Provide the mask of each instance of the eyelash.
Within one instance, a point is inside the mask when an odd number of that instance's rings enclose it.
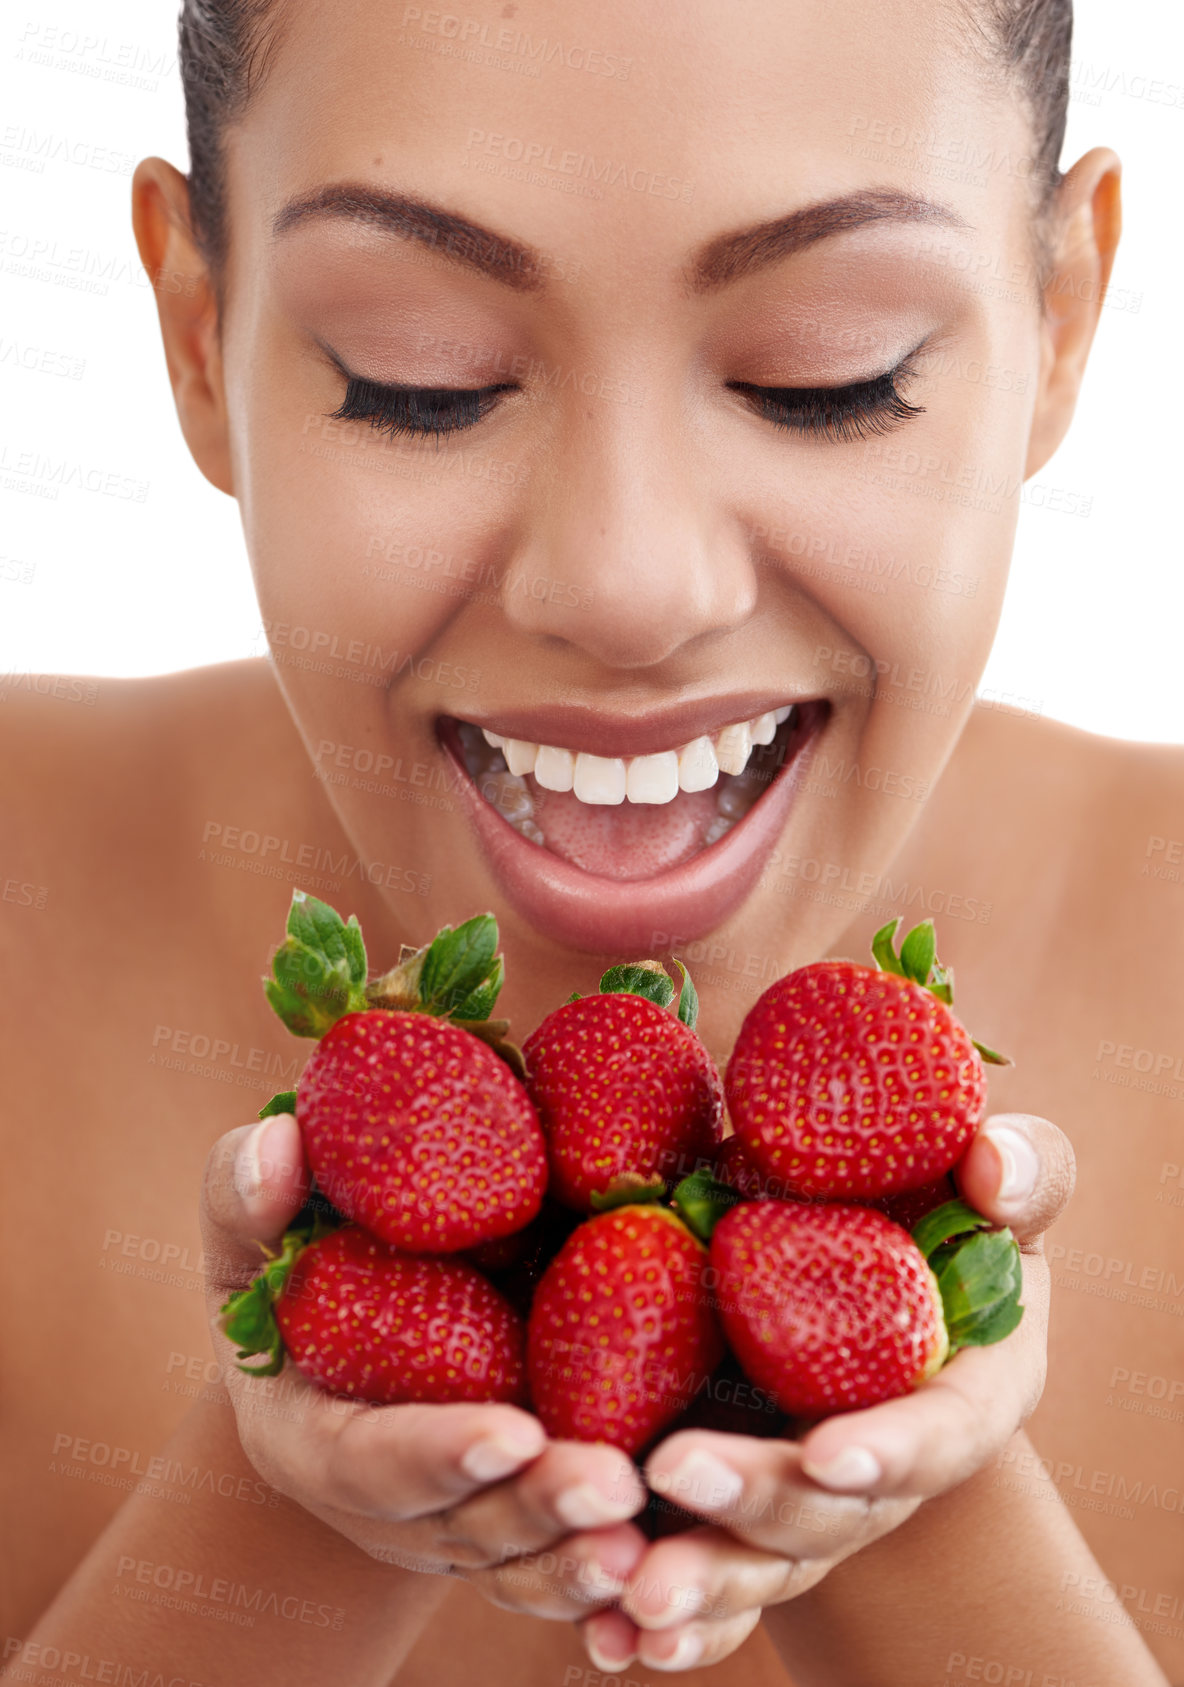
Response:
[[[391,386],[360,377],[348,376],[345,397],[332,419],[366,421],[379,433],[440,436],[472,427],[492,408],[497,395],[512,388],[506,384],[475,390]]]
[[[739,382],[729,383],[730,388],[750,400],[761,416],[780,429],[839,443],[849,442],[887,433],[897,425],[925,412],[923,406],[911,404],[903,397],[898,384],[915,375],[912,353],[894,368],[872,379],[835,388],[770,388]]]
[[[780,430],[842,443],[882,434],[924,412],[924,407],[907,402],[897,384],[914,376],[913,353],[884,374],[865,381],[834,388],[772,388],[741,382],[728,383],[730,389],[746,398],[763,418]],[[490,411],[501,393],[515,389],[508,383],[481,389],[442,389],[392,386],[347,374],[345,397],[331,419],[368,422],[376,432],[410,436],[443,435],[472,428]]]

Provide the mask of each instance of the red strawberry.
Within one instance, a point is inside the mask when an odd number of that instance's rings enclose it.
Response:
[[[523,1044],[528,1088],[538,1110],[548,1144],[551,1194],[569,1206],[587,1212],[621,1173],[673,1183],[699,1159],[712,1156],[720,1138],[723,1104],[720,1077],[708,1051],[694,1033],[695,999],[689,979],[685,979],[677,1016],[667,1009],[675,990],[667,974],[652,962],[610,969],[601,980],[601,993],[569,1002],[551,1013]]]
[[[528,1326],[528,1367],[532,1402],[548,1433],[558,1438],[609,1442],[633,1456],[678,1415],[722,1357],[724,1345],[702,1278],[707,1251],[673,1211],[655,1205],[629,1204],[606,1211],[579,1226],[550,1265],[535,1294]]]
[[[952,1178],[948,1174],[918,1189],[879,1199],[872,1204],[901,1227],[911,1231],[921,1218],[938,1207],[958,1197]]]
[[[266,1351],[271,1361],[263,1367],[239,1366],[249,1374],[272,1375],[282,1367],[285,1351],[306,1375],[332,1393],[376,1403],[482,1401],[525,1403],[525,1327],[513,1309],[473,1267],[459,1260],[401,1254],[351,1224],[310,1240],[308,1230],[288,1232],[282,1255],[266,1267],[255,1283],[224,1306],[224,1330],[240,1346],[239,1358]]]
[[[950,1202],[918,1227],[917,1240],[880,1213],[865,1207],[764,1201],[735,1204],[716,1222],[711,1239],[711,1262],[718,1273],[718,1307],[728,1341],[748,1376],[792,1415],[810,1418],[868,1406],[902,1395],[936,1372],[956,1348],[1001,1340],[1019,1321],[1020,1257],[1008,1230],[977,1234],[988,1222],[959,1202]],[[965,1242],[950,1239],[974,1231]]]
[[[326,1032],[304,1070],[297,1091],[296,1115],[317,1185],[338,1210],[390,1244],[414,1252],[451,1252],[515,1232],[538,1212],[546,1185],[546,1150],[538,1121],[522,1085],[487,1045],[459,1027],[423,1014],[373,1010],[346,1015]]]
[[[297,891],[289,914],[287,939],[273,957],[273,978],[265,981],[267,997],[291,1030],[320,1039],[295,1092],[276,1097],[263,1111],[294,1110],[319,1189],[340,1212],[392,1245],[414,1252],[452,1252],[508,1235],[529,1223],[539,1209],[546,1183],[546,1149],[534,1109],[512,1066],[521,1071],[521,1055],[504,1041],[506,1022],[488,1020],[504,974],[492,915],[477,916],[454,931],[446,926],[424,950],[406,951],[394,970],[368,984],[366,955],[356,918],[344,923],[332,908]]]
[[[897,956],[891,945],[898,921],[880,930],[872,944],[877,967],[835,960],[812,963],[775,982],[759,999],[744,1021],[726,1072],[727,1102],[735,1130],[752,1160],[790,1196],[869,1199],[918,1188],[938,1178],[960,1157],[978,1128],[987,1102],[983,1059],[1001,1059],[975,1042],[951,1012],[952,979],[936,962],[932,922],[914,928]]]
[[[766,1177],[749,1153],[744,1142],[735,1133],[725,1139],[716,1153],[712,1174],[721,1183],[734,1190],[745,1200],[776,1198],[784,1195],[785,1190]]]

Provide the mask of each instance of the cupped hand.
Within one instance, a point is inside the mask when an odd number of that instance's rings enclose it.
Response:
[[[691,1430],[674,1433],[651,1453],[644,1473],[652,1490],[707,1522],[652,1544],[634,1567],[616,1608],[589,1616],[583,1623],[584,1642],[597,1668],[616,1673],[637,1659],[644,1668],[675,1670],[715,1663],[736,1649],[760,1619],[762,1607],[794,1598],[817,1584],[836,1564],[903,1523],[922,1502],[963,1482],[1000,1452],[1030,1414],[1040,1397],[1045,1377],[1049,1275],[1041,1237],[1073,1193],[1074,1155],[1067,1138],[1050,1122],[1027,1114],[998,1114],[988,1118],[953,1173],[962,1198],[996,1224],[1010,1226],[1022,1253],[1024,1317],[1016,1330],[998,1345],[963,1349],[936,1375],[904,1398],[823,1420],[797,1442]]]
[[[376,1559],[421,1571],[463,1575],[495,1603],[517,1611],[555,1619],[578,1619],[618,1598],[647,1543],[630,1518],[644,1507],[646,1493],[634,1464],[612,1447],[549,1441],[536,1417],[510,1404],[372,1405],[329,1395],[307,1379],[290,1361],[274,1379],[249,1378],[237,1368],[232,1345],[220,1331],[216,1337],[244,1451],[265,1481]],[[263,1263],[260,1242],[274,1249],[308,1193],[308,1172],[295,1118],[278,1115],[224,1135],[210,1151],[203,1188],[202,1219],[209,1313],[214,1324],[227,1295],[249,1283]]]

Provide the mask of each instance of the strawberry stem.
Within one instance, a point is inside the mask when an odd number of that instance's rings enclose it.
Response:
[[[617,1173],[603,1191],[592,1191],[589,1198],[592,1209],[597,1213],[632,1204],[652,1204],[661,1200],[665,1193],[666,1183],[659,1174],[646,1175],[631,1171]]]
[[[743,1198],[738,1191],[714,1178],[708,1170],[696,1170],[680,1181],[673,1193],[673,1205],[694,1235],[705,1244],[709,1242],[715,1226],[728,1210]]]

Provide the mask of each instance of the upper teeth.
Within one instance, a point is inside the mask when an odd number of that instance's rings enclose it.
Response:
[[[614,805],[623,802],[662,804],[671,801],[679,791],[696,792],[715,786],[720,772],[737,775],[745,770],[753,746],[771,743],[777,727],[792,714],[792,706],[784,706],[744,722],[726,726],[712,737],[703,735],[679,748],[628,758],[605,757],[503,736],[483,728],[483,735],[490,746],[501,749],[511,775],[533,774],[537,784],[544,789],[559,792],[572,791],[578,800],[591,804]]]

